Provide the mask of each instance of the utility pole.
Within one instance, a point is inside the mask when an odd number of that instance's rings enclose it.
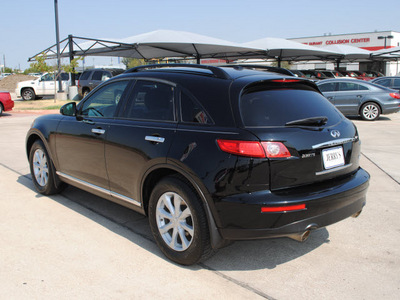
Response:
[[[61,65],[60,60],[60,53],[59,36],[59,32],[58,13],[58,0],[54,0],[55,16],[56,37],[57,51],[57,74],[59,86],[58,92],[63,92],[62,87],[62,82],[60,74]]]

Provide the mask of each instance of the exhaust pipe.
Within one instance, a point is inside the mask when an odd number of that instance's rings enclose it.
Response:
[[[303,242],[307,240],[309,236],[311,231],[309,230],[306,231],[302,233],[299,233],[291,234],[286,237],[288,237],[299,242]]]
[[[359,211],[351,216],[351,217],[356,218],[361,214],[362,210]]]

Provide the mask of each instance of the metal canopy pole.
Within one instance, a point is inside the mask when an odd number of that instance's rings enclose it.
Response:
[[[59,86],[58,92],[63,92],[62,87],[62,83],[60,73],[61,66],[60,61],[60,53],[59,34],[58,13],[58,0],[54,0],[55,16],[56,34],[57,53],[57,74]]]
[[[74,58],[73,47],[73,37],[70,33],[70,35],[68,35],[69,53],[70,64],[72,62]],[[71,86],[75,86],[76,82],[75,69],[74,67],[71,74]]]

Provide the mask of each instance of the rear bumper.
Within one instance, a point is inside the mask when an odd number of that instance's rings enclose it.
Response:
[[[305,187],[276,192],[264,191],[251,194],[244,194],[232,196],[223,200],[216,204],[223,226],[219,228],[222,238],[230,240],[237,240],[267,238],[287,236],[292,234],[322,227],[335,223],[361,211],[366,201],[366,193],[368,188],[370,176],[366,171],[360,168],[355,174],[340,180],[335,180],[334,184],[330,181]],[[306,209],[298,211],[273,213],[261,213],[261,207],[269,207],[293,205],[306,204]]]
[[[12,109],[14,106],[14,101],[10,100],[10,101],[5,102],[4,107],[4,111],[8,111],[12,110]]]

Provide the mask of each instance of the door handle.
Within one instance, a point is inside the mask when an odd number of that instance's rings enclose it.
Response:
[[[328,100],[333,100],[334,97],[327,97]]]
[[[105,133],[105,130],[103,129],[98,128],[94,128],[90,130],[92,131],[90,132],[101,135]]]
[[[165,140],[166,139],[162,137],[152,136],[146,136],[145,139],[147,141],[158,143],[163,143]]]

